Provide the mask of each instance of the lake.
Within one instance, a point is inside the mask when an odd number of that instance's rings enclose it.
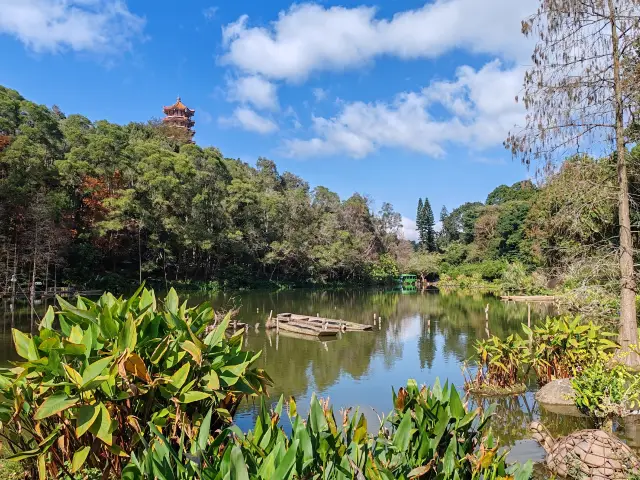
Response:
[[[241,308],[237,319],[250,325],[244,347],[263,353],[257,363],[269,373],[273,380],[269,402],[276,402],[281,395],[295,397],[299,411],[305,414],[312,394],[329,399],[337,415],[340,409],[359,406],[372,430],[379,425],[378,416],[391,410],[392,387],[397,390],[413,377],[420,384],[432,385],[437,378],[454,384],[462,392],[463,381],[462,366],[473,354],[475,340],[488,337],[484,308],[489,305],[489,332],[503,338],[520,330],[521,324],[527,322],[527,305],[503,302],[493,296],[446,294],[433,291],[406,293],[399,291],[352,291],[287,290],[279,292],[258,292],[199,294],[190,296],[190,304],[209,300],[217,309]],[[491,400],[469,399],[469,407],[496,402],[498,406],[492,425],[504,445],[513,447],[512,460],[542,459],[545,453],[529,436],[527,425],[534,419],[540,419],[555,435],[589,427],[585,419],[562,416],[545,411],[534,400],[536,385],[532,384],[525,395]],[[325,342],[295,338],[265,330],[264,324],[270,313],[292,312],[345,320],[373,325],[373,331],[343,333],[336,340]],[[16,358],[11,342],[11,312],[5,303],[4,323],[0,329],[0,363]],[[635,447],[640,446],[640,427],[630,420],[619,426],[617,433]],[[251,428],[256,414],[256,404],[243,404],[235,420],[243,430]],[[17,328],[29,331],[32,321],[29,309],[22,307],[13,312],[13,321]],[[533,304],[531,313],[532,323],[553,312],[549,306]],[[44,304],[37,309],[44,312]]]

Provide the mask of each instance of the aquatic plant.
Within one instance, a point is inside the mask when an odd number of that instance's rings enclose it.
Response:
[[[601,327],[591,322],[585,324],[580,316],[563,316],[552,319],[548,317],[542,325],[530,329],[524,325],[522,327],[527,337],[532,338],[532,346],[530,354],[531,365],[535,372],[539,384],[543,385],[555,379],[572,377],[580,373],[584,367],[600,359],[604,359],[619,346],[609,339],[616,335],[608,332]]]
[[[84,468],[97,468],[106,476],[119,477],[128,459],[141,451],[152,436],[159,434],[180,440],[185,447],[198,440],[197,436],[203,421],[203,413],[209,411],[206,435],[226,427],[243,398],[263,393],[270,380],[266,373],[252,367],[259,355],[243,351],[241,333],[225,338],[229,315],[213,329],[214,311],[205,304],[191,308],[180,302],[173,288],[162,302],[158,302],[153,291],[142,287],[127,301],[107,293],[95,302],[79,297],[75,306],[58,297],[59,312],[49,308],[34,336],[13,329],[13,337],[16,353],[23,359],[10,368],[0,370],[0,436],[12,453],[10,459],[20,461],[33,478],[55,478],[60,474],[73,479],[74,473]]]
[[[506,452],[498,450],[498,443],[488,430],[487,423],[492,413],[478,410],[468,412],[455,388],[446,384],[443,388],[437,382],[433,388],[420,387],[411,379],[406,387],[393,394],[394,409],[391,414],[381,419],[380,431],[375,435],[369,435],[366,417],[357,411],[352,415],[346,410],[337,420],[328,403],[313,397],[306,421],[299,417],[294,399],[289,400],[288,411],[292,434],[287,435],[279,424],[285,406],[282,398],[273,411],[269,413],[263,398],[254,429],[245,435],[235,426],[227,427],[215,440],[206,435],[210,411],[203,421],[197,441],[185,446],[182,441],[172,442],[159,431],[140,457],[133,457],[123,473],[123,479],[134,480],[151,478],[194,479],[285,479],[304,478],[385,480],[419,478],[425,479],[458,478],[462,480],[496,480],[501,478],[528,479],[531,473],[531,465],[507,467],[505,461]]]
[[[475,345],[476,353],[476,375],[468,377],[465,383],[465,388],[470,392],[482,394],[499,394],[522,393],[525,388],[523,381],[523,367],[529,363],[529,350],[526,342],[517,334],[512,334],[502,341],[498,336],[493,336],[487,340],[478,340]]]

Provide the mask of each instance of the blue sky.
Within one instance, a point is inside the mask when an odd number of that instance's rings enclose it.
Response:
[[[275,160],[280,171],[292,171],[309,181],[311,186],[324,185],[346,198],[355,191],[372,196],[378,208],[384,200],[390,202],[406,219],[408,238],[418,198],[428,196],[437,215],[443,204],[451,209],[467,201],[481,201],[500,183],[510,184],[532,175],[501,147],[507,132],[523,122],[525,112],[515,101],[532,47],[520,33],[520,20],[535,10],[537,0],[381,0],[366,3],[351,0],[292,3],[283,1],[221,1],[145,2],[138,0],[3,0],[0,4],[0,49],[3,59],[0,82],[39,103],[58,106],[66,113],[81,113],[94,120],[105,119],[115,122],[142,121],[162,115],[162,106],[173,104],[177,95],[196,112],[196,143],[219,147],[225,155],[253,163],[261,155]]]

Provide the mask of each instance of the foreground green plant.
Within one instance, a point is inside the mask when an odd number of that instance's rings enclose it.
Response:
[[[156,436],[140,456],[133,456],[122,477],[129,480],[163,478],[181,480],[194,479],[312,479],[407,479],[411,478],[434,479],[454,478],[465,480],[529,479],[532,464],[507,468],[505,462],[506,452],[499,452],[497,441],[486,428],[491,412],[483,415],[479,410],[467,412],[455,388],[446,384],[442,389],[438,383],[431,389],[418,387],[416,381],[410,380],[407,387],[393,395],[394,411],[382,420],[380,430],[376,436],[369,435],[366,417],[357,411],[351,417],[346,410],[338,423],[328,404],[313,397],[306,421],[299,416],[293,399],[287,404],[292,433],[288,436],[279,425],[284,406],[282,398],[272,413],[268,411],[263,399],[254,430],[244,434],[235,426],[227,427],[215,440],[207,435],[207,428],[211,410],[204,419],[197,442],[184,446],[182,438],[173,443],[151,424]]]
[[[608,369],[604,361],[600,360],[585,368],[579,375],[572,379],[571,383],[575,393],[575,404],[582,413],[588,415],[594,419],[597,425],[611,431],[611,425],[614,417],[627,415],[631,409],[637,408],[640,398],[640,377],[629,373],[624,366],[617,364]]]
[[[204,413],[210,410],[206,434],[223,429],[231,419],[243,398],[263,393],[270,379],[264,372],[252,367],[259,354],[241,351],[242,337],[239,333],[227,340],[225,333],[229,323],[229,316],[213,329],[214,311],[205,304],[191,308],[180,302],[173,288],[159,306],[153,291],[141,288],[127,301],[107,293],[95,302],[80,297],[75,306],[58,297],[59,312],[49,308],[34,336],[13,329],[15,350],[23,360],[15,363],[14,368],[0,370],[0,435],[12,454],[8,459],[20,461],[32,477],[55,478],[60,474],[70,478],[80,469],[98,469],[105,477],[119,478],[130,456],[142,451],[152,436],[165,433],[171,439],[180,438],[185,447],[196,441]]]

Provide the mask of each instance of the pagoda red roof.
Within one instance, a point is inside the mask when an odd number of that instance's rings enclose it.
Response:
[[[176,103],[170,106],[164,106],[163,109],[165,112],[169,110],[176,110],[187,111],[191,113],[195,113],[195,110],[191,109],[187,107],[181,102],[181,98],[179,97],[178,96]]]

